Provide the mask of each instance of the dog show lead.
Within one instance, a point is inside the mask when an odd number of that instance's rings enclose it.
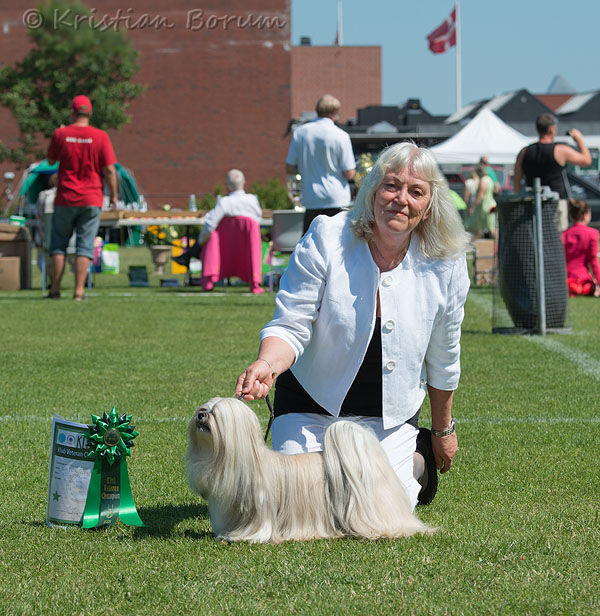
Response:
[[[430,151],[409,142],[392,145],[383,151],[364,180],[352,209],[332,217],[317,217],[295,249],[279,287],[273,319],[261,330],[258,358],[238,377],[235,394],[248,400],[264,398],[276,382],[274,402],[275,418],[272,427],[272,449],[287,455],[322,451],[325,429],[342,418],[360,423],[374,432],[404,488],[412,508],[432,501],[437,489],[437,469],[444,473],[450,469],[458,444],[452,414],[453,395],[460,378],[460,335],[469,282],[465,255],[471,241],[453,204],[445,179]],[[419,410],[427,393],[430,399],[432,431],[418,427]]]

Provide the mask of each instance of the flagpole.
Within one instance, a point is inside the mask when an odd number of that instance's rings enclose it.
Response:
[[[456,20],[455,24],[456,40],[456,96],[457,112],[462,108],[462,100],[461,91],[462,87],[461,64],[461,36],[460,17],[459,0],[456,0],[455,11],[456,9]]]
[[[342,20],[342,0],[338,0],[338,13],[337,17],[338,23],[338,45],[341,46],[343,45],[343,32],[342,27],[343,29]]]

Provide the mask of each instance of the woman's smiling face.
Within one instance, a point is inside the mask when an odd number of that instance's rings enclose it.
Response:
[[[375,220],[375,231],[381,234],[392,233],[410,234],[422,220],[428,217],[430,213],[427,209],[431,199],[431,189],[429,183],[412,174],[408,166],[396,172],[389,172],[385,175],[381,184],[375,193],[373,205],[373,209]]]

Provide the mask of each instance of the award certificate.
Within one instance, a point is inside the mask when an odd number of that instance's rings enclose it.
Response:
[[[88,451],[87,440],[83,433],[87,431],[90,426],[67,420],[55,414],[52,423],[52,432],[46,522],[50,527],[54,524],[68,524],[81,525],[85,507],[94,461],[85,455]]]

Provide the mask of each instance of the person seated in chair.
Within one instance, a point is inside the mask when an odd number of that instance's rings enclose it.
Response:
[[[225,181],[228,195],[219,198],[214,208],[206,214],[204,224],[195,244],[179,256],[173,257],[173,261],[188,268],[191,258],[200,258],[202,248],[224,217],[246,216],[254,219],[260,224],[262,209],[256,195],[244,192],[245,178],[243,172],[237,169],[232,169],[226,173]]]

